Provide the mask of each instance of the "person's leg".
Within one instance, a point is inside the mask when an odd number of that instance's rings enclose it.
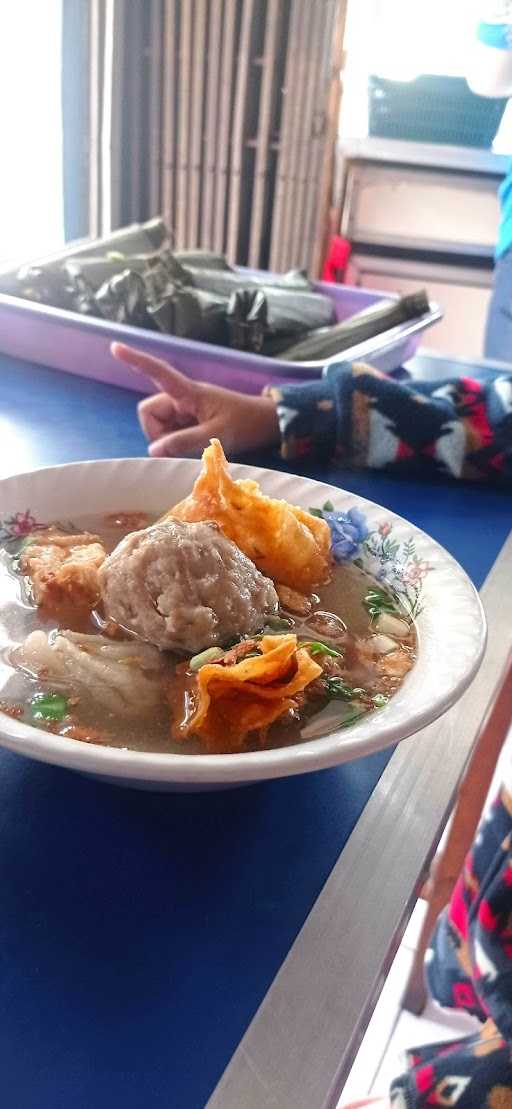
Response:
[[[437,1043],[406,1051],[406,1071],[392,1081],[390,1092],[391,1109],[425,1109],[429,1106],[455,1106],[459,1109],[512,1109],[512,1066],[510,1056],[510,1043],[502,1038],[492,1021],[488,1021],[479,1034],[451,1043]]]
[[[406,1052],[406,1069],[392,1081],[389,1096],[392,1109],[425,1109],[431,1105],[457,1105],[457,1109],[512,1109],[512,765],[507,763],[505,781],[494,802],[484,813],[448,906],[440,916],[426,960],[426,970],[430,995],[442,1006],[462,1009],[478,1017],[482,1024],[476,1033],[453,1042],[422,1045]],[[373,1103],[362,1100],[342,1109],[358,1109]]]
[[[493,291],[488,311],[484,344],[484,356],[489,359],[493,359],[512,363],[512,250],[501,257],[496,264],[494,274]]]

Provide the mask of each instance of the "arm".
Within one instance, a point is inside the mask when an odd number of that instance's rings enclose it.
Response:
[[[399,383],[364,364],[341,363],[329,367],[327,376],[316,382],[271,388],[269,392],[276,404],[282,442],[281,451],[284,458],[291,459],[311,454],[324,459],[334,456],[344,465],[355,468],[387,469],[395,473],[429,477],[436,475],[473,480],[491,479],[512,482],[512,375],[491,374],[484,382],[462,377],[437,382]]]
[[[141,427],[149,442],[148,453],[154,457],[170,457],[199,456],[212,437],[221,438],[226,453],[254,450],[279,443],[279,431],[275,406],[270,398],[262,396],[250,396],[206,383],[195,382],[179,372],[164,361],[127,345],[115,342],[111,344],[111,355],[151,379],[159,391],[141,401],[138,406],[138,414]]]
[[[466,76],[470,88],[477,94],[489,97],[508,97],[512,95],[512,3],[508,0],[501,0],[501,2],[492,2],[481,6],[480,17],[475,42]]]
[[[475,480],[490,479],[512,482],[512,374],[492,374],[484,385],[464,377],[445,382],[401,384],[363,364],[341,363],[329,366],[326,375],[319,380],[272,388],[263,396],[251,396],[188,379],[161,360],[115,342],[112,346],[113,355],[151,377],[161,391],[139,403],[140,423],[150,443],[149,453],[155,456],[198,455],[214,436],[220,438],[229,454],[281,445],[281,454],[286,460],[309,455],[325,460],[334,457],[348,467],[362,467],[430,477],[436,474]]]

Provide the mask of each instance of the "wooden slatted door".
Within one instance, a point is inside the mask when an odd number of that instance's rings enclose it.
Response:
[[[91,169],[91,227],[113,226],[162,214],[178,248],[202,247],[225,253],[231,262],[281,270],[293,267],[318,268],[332,175],[332,151],[336,135],[340,88],[339,74],[346,0],[148,0],[143,6],[127,0],[92,0],[91,52],[91,149],[102,148],[101,184],[108,197],[101,197],[98,170]]]

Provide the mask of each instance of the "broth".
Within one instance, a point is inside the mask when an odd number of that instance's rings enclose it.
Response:
[[[119,716],[97,705],[94,688],[74,690],[57,681],[45,682],[44,676],[35,677],[15,665],[15,649],[35,628],[50,633],[63,629],[97,636],[101,631],[101,618],[96,614],[84,616],[72,610],[61,610],[57,616],[34,606],[9,551],[1,551],[0,559],[0,709],[28,723],[70,735],[70,741],[80,739],[136,750],[185,754],[201,753],[204,749],[200,741],[192,738],[182,742],[170,739],[170,708],[166,690],[176,681],[170,704],[177,705],[183,683],[191,677],[183,676],[183,660],[163,651],[162,695],[160,705],[145,716],[134,719]],[[308,698],[299,715],[293,712],[270,726],[264,747],[276,748],[319,737],[348,724],[368,712],[377,709],[395,692],[414,660],[416,641],[413,625],[402,625],[402,634],[393,639],[381,634],[368,613],[365,603],[369,590],[381,589],[374,580],[357,566],[349,564],[335,565],[331,580],[311,600],[311,613],[299,616],[283,603],[281,614],[287,631],[295,633],[300,641],[324,644],[334,653],[315,656],[330,676],[332,688],[357,690],[355,696],[334,698],[327,703],[319,697]],[[121,513],[118,524],[113,522],[113,517],[87,516],[75,518],[74,528],[98,535],[109,552],[133,526],[127,527]],[[61,725],[35,720],[32,703],[34,696],[50,691],[70,696],[69,711]],[[376,655],[367,646],[388,638],[388,650]],[[243,746],[243,750],[260,749],[261,743],[256,736],[255,742]],[[389,599],[396,616],[404,618],[395,602]],[[385,659],[394,658],[394,666],[386,665]],[[181,678],[176,679],[176,665]]]

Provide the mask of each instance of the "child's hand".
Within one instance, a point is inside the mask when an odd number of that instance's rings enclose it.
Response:
[[[193,382],[161,360],[118,342],[110,344],[113,356],[148,376],[163,390],[138,404],[138,415],[144,433],[150,442],[148,453],[155,457],[170,456],[199,455],[213,437],[218,437],[222,442],[226,453],[256,449],[278,443],[280,438],[275,404],[270,398],[250,396],[208,384]]]

